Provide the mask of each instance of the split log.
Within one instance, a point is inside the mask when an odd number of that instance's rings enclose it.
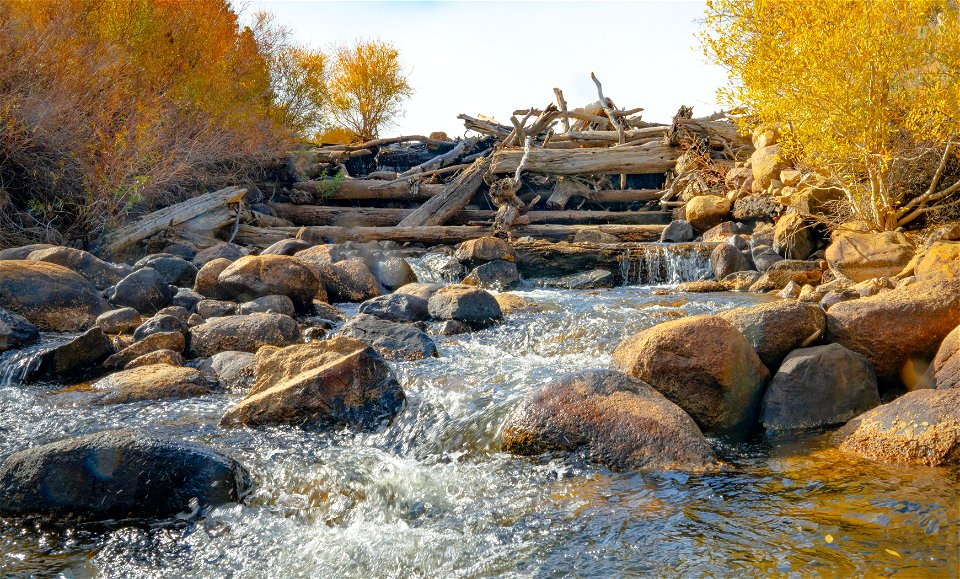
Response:
[[[676,149],[662,143],[649,143],[638,147],[597,148],[564,150],[536,149],[531,152],[525,170],[531,172],[559,175],[570,175],[595,173],[618,174],[639,174],[662,173],[673,167],[679,155]],[[513,173],[521,161],[523,154],[523,149],[512,148],[501,150],[493,155],[492,166],[493,173]]]
[[[104,245],[105,250],[108,255],[118,254],[131,245],[158,233],[165,229],[183,224],[215,209],[225,209],[228,203],[238,203],[246,193],[246,189],[233,186],[196,197],[147,214],[107,236]],[[212,232],[210,220],[205,220],[204,224],[199,224],[200,231]],[[222,217],[218,216],[215,222],[222,225]]]
[[[408,227],[431,225],[441,225],[467,205],[483,183],[483,177],[490,163],[490,158],[482,158],[476,160],[470,167],[462,172],[452,181],[444,186],[443,191],[429,200],[400,222],[399,226]]]
[[[345,179],[333,190],[334,180],[328,179],[315,181],[306,181],[294,184],[293,189],[308,192],[319,198],[335,200],[360,200],[383,199],[391,200],[424,201],[440,194],[444,189],[446,185],[438,184],[415,184],[409,181],[396,181],[396,182],[377,180]]]

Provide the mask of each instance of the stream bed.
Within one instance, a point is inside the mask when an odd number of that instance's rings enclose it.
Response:
[[[408,396],[408,406],[389,427],[374,433],[321,433],[294,428],[220,429],[216,421],[240,395],[218,394],[192,399],[85,408],[58,403],[48,393],[64,385],[0,384],[0,458],[24,448],[67,437],[114,428],[136,428],[204,442],[235,457],[249,469],[259,485],[246,504],[216,508],[203,519],[172,527],[128,526],[55,528],[0,520],[0,575],[60,575],[68,577],[243,577],[734,576],[957,576],[960,565],[960,469],[879,465],[834,451],[827,434],[754,439],[746,442],[712,441],[729,468],[709,474],[615,472],[561,456],[525,458],[500,453],[499,432],[507,415],[525,395],[552,378],[571,371],[608,366],[611,351],[622,338],[662,321],[756,303],[768,298],[746,294],[674,294],[643,286],[591,291],[524,290],[515,293],[538,304],[540,311],[508,317],[504,325],[468,335],[437,339],[440,358],[392,364]]]

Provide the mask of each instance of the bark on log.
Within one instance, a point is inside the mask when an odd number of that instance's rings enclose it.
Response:
[[[441,193],[446,185],[438,184],[421,184],[417,185],[409,181],[401,181],[393,182],[377,180],[347,179],[342,181],[336,189],[331,192],[332,180],[307,181],[294,184],[294,189],[308,192],[327,199],[338,200],[363,200],[380,199],[418,201],[425,201]]]
[[[525,167],[525,171],[558,175],[570,175],[595,173],[616,174],[639,174],[662,173],[674,166],[679,154],[676,149],[662,143],[650,143],[635,147],[614,147],[564,150],[546,149],[536,149],[532,151]],[[494,173],[513,173],[519,164],[523,155],[523,150],[518,148],[502,149],[493,156],[492,169]]]
[[[122,252],[125,248],[146,238],[156,234],[169,227],[174,227],[196,218],[209,211],[223,207],[228,203],[235,203],[240,201],[246,193],[246,189],[234,186],[199,196],[153,212],[141,217],[134,222],[120,228],[108,236],[104,244],[105,251],[109,256]]]
[[[489,158],[476,159],[473,165],[461,173],[452,181],[444,186],[444,191],[429,200],[400,222],[399,226],[412,227],[430,225],[441,225],[467,205],[483,183],[483,177],[490,162]]]

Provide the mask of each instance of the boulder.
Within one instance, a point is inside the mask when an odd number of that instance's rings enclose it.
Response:
[[[298,325],[291,317],[281,314],[253,314],[249,315],[213,318],[198,326],[192,328],[189,350],[193,357],[207,357],[223,351],[237,351],[256,352],[261,346],[284,346],[296,343],[300,338],[300,331]]]
[[[239,463],[203,445],[197,443],[129,431],[105,431],[98,433],[59,441],[17,452],[7,457],[0,467],[0,516],[12,517],[39,516],[45,519],[111,520],[172,518],[182,513],[204,512],[211,507],[241,500],[253,486],[250,476]]]
[[[509,289],[519,283],[520,279],[516,264],[513,262],[502,260],[494,260],[482,264],[473,269],[464,279],[462,283],[465,285],[476,286],[488,289],[504,290]]]
[[[171,301],[171,306],[177,306],[182,308],[191,313],[195,312],[197,303],[202,300],[204,296],[192,290],[185,288],[177,288],[177,292]]]
[[[763,399],[761,411],[761,421],[766,431],[784,431],[819,428],[842,424],[880,404],[876,377],[870,362],[863,356],[836,344],[820,346],[795,350],[789,354],[771,380]]]
[[[201,363],[198,368],[208,380],[216,381],[225,389],[235,392],[247,392],[254,383],[255,354],[247,352],[233,351],[226,351],[215,354]]]
[[[359,313],[373,316],[388,321],[409,323],[428,320],[430,318],[427,299],[401,293],[394,293],[373,298],[362,303],[359,308]]]
[[[244,315],[255,313],[279,313],[291,316],[295,315],[296,311],[294,304],[290,298],[284,295],[268,295],[244,303],[239,306],[239,314]]]
[[[615,284],[615,279],[611,271],[604,269],[596,269],[588,271],[555,278],[542,280],[541,284],[546,287],[577,290],[607,288],[612,288]]]
[[[517,313],[522,313],[538,311],[541,309],[535,303],[511,293],[500,292],[494,295],[503,315],[509,315]]]
[[[417,277],[406,260],[400,257],[390,257],[377,261],[374,265],[372,272],[379,282],[386,288],[391,291],[408,284],[417,282]]]
[[[428,312],[432,318],[440,320],[454,319],[465,323],[475,328],[483,328],[499,322],[502,318],[502,312],[494,297],[484,290],[466,286],[452,285],[441,288],[428,300]]]
[[[720,317],[706,315],[664,322],[623,340],[613,353],[613,362],[616,368],[648,383],[688,413],[706,433],[742,433],[755,425],[762,390],[769,373],[746,338],[728,321]]]
[[[36,343],[40,340],[40,333],[37,327],[22,316],[0,307],[0,352],[13,349],[18,349]]]
[[[465,323],[455,320],[447,320],[445,321],[433,324],[428,329],[434,334],[444,336],[449,336],[458,335],[471,332],[472,328]]]
[[[805,260],[816,250],[816,243],[811,224],[798,214],[790,213],[781,217],[777,222],[774,230],[773,249],[787,259]]]
[[[425,271],[426,279],[440,280],[450,283],[459,283],[464,276],[465,272],[463,265],[453,256],[443,253],[427,253],[422,256],[419,261],[419,266]]]
[[[724,197],[713,195],[702,195],[689,200],[685,207],[685,216],[695,230],[705,231],[728,219],[731,207],[731,202]]]
[[[317,265],[329,265],[346,259],[350,257],[344,247],[338,244],[322,244],[312,246],[296,252],[294,255],[297,259]]]
[[[736,307],[718,315],[733,324],[752,346],[761,360],[771,373],[776,372],[784,358],[792,351],[822,335],[826,327],[826,315],[816,304],[782,300],[752,306]]]
[[[888,463],[901,463],[931,466],[948,466],[960,464],[960,389],[923,389],[907,393],[889,403],[873,409],[853,419],[836,433],[835,440],[841,449],[868,459]]]
[[[170,365],[163,363],[136,367],[116,372],[93,383],[91,387],[95,393],[93,402],[104,405],[128,403],[151,400],[194,397],[211,393],[213,388],[203,375],[196,369]]]
[[[526,397],[508,418],[503,431],[503,451],[521,455],[533,455],[549,452],[581,452],[588,460],[619,470],[700,470],[719,465],[711,447],[692,419],[680,408],[644,382],[619,372],[608,370],[587,370],[563,376]]]
[[[782,289],[791,281],[801,286],[808,284],[814,285],[820,283],[823,273],[818,262],[795,260],[781,260],[771,265],[761,277],[751,286],[750,291],[755,292],[763,292]]]
[[[729,274],[721,280],[726,289],[730,291],[736,291],[741,292],[748,291],[751,286],[761,277],[762,273],[752,270],[740,271]]]
[[[750,250],[751,252],[751,258],[757,271],[763,273],[769,270],[775,264],[785,259],[769,245],[753,245]]]
[[[405,404],[405,395],[389,366],[377,352],[362,342],[346,337],[336,338],[281,348],[265,347],[256,354],[255,384],[245,398],[225,412],[221,424],[225,426],[243,424],[252,426],[278,424],[307,425],[331,430],[345,426],[363,429],[373,429],[397,415]]]
[[[308,311],[320,287],[320,281],[311,268],[293,257],[277,255],[247,256],[235,261],[220,273],[218,277],[219,286],[238,301],[246,301],[270,295],[283,295],[290,298],[298,312],[304,313]]]
[[[825,185],[801,188],[791,199],[791,205],[802,214],[823,217],[837,214],[838,205],[845,202],[846,196],[842,189]]]
[[[197,303],[196,311],[202,318],[207,319],[215,317],[222,317],[236,314],[237,310],[237,304],[233,302],[210,299],[204,299]]]
[[[916,276],[919,281],[949,281],[960,285],[960,242],[938,242],[928,248],[916,266]]]
[[[332,264],[316,266],[325,290],[331,302],[335,303],[350,302],[361,302],[382,294],[379,283],[365,263],[358,259],[349,259]]]
[[[783,158],[781,152],[781,145],[772,145],[770,146],[762,147],[755,150],[750,159],[750,163],[755,185],[761,191],[766,190],[770,185],[772,180],[778,179],[782,170],[789,167]]]
[[[97,373],[100,368],[100,363],[114,353],[114,348],[110,340],[98,327],[94,327],[77,337],[62,345],[46,350],[41,354],[39,362],[28,371],[24,378],[26,382],[48,379],[64,379],[71,380],[89,377]]]
[[[5,308],[25,318],[43,331],[53,331],[72,332],[85,329],[93,325],[98,316],[110,308],[91,282],[70,269],[51,263],[26,260],[0,260],[0,303]]]
[[[774,218],[782,212],[783,207],[777,203],[777,199],[774,196],[765,194],[757,194],[755,195],[748,195],[738,198],[733,205],[732,216],[735,220],[743,222],[772,222]]]
[[[711,254],[710,259],[711,268],[717,280],[722,280],[732,273],[751,269],[747,259],[740,250],[732,245],[723,243],[714,248]]]
[[[728,238],[742,233],[744,229],[741,224],[731,221],[725,221],[702,233],[701,240],[706,243],[723,242]]]
[[[309,243],[298,239],[284,239],[273,244],[260,252],[260,255],[278,255],[293,256],[298,252],[307,249],[311,247]]]
[[[948,334],[941,344],[933,361],[932,367],[934,380],[937,388],[941,389],[954,388],[960,388],[960,325]]]
[[[25,259],[53,263],[74,271],[95,285],[100,290],[105,289],[117,283],[131,271],[129,266],[116,265],[102,260],[90,253],[85,251],[67,247],[52,247],[31,252]]]
[[[131,307],[144,314],[153,314],[170,304],[177,289],[165,282],[157,270],[148,267],[139,269],[124,278],[112,288],[107,297],[113,305]]]
[[[481,238],[465,241],[458,246],[454,256],[460,262],[470,266],[475,266],[488,261],[500,260],[516,262],[516,253],[508,241],[493,237],[481,237]]]
[[[227,300],[231,299],[230,293],[219,285],[219,276],[225,269],[231,265],[232,261],[222,258],[218,258],[205,263],[198,271],[195,278],[194,291],[199,294],[208,298],[222,300]]]
[[[389,360],[417,360],[438,356],[437,348],[432,339],[415,325],[388,321],[366,314],[361,313],[351,318],[337,331],[336,335],[356,339],[372,346],[380,355]]]
[[[826,340],[840,344],[867,357],[873,365],[882,385],[915,384],[945,337],[960,323],[960,286],[946,282],[917,282],[906,287],[895,289],[875,296],[834,304],[827,312],[828,328]]]
[[[898,232],[873,233],[869,232],[850,232],[838,236],[826,249],[826,259],[830,267],[834,272],[855,282],[860,282],[871,278],[896,276],[910,262],[914,255],[914,248],[906,236]]]
[[[674,220],[664,229],[661,235],[660,241],[664,242],[679,243],[692,241],[695,236],[693,227],[688,220]]]
[[[198,270],[196,265],[179,256],[161,253],[147,256],[137,262],[134,266],[137,269],[148,267],[155,269],[166,283],[180,287],[193,287]]]
[[[161,350],[168,350],[180,353],[184,351],[186,343],[183,333],[175,331],[168,331],[151,334],[145,338],[136,342],[107,358],[103,363],[104,368],[123,368],[135,359],[149,353]]]
[[[819,306],[823,311],[827,311],[833,306],[839,303],[858,299],[861,297],[859,293],[852,289],[848,288],[841,288],[825,292],[819,302]]]
[[[0,261],[7,260],[26,260],[31,253],[39,250],[58,247],[54,245],[42,243],[37,243],[24,246],[9,248],[0,251]]]
[[[162,316],[171,316],[181,321],[185,325],[186,325],[191,314],[187,309],[179,306],[171,305],[158,311],[155,317]]]
[[[167,333],[171,332],[186,333],[188,327],[184,317],[179,317],[171,315],[166,315],[158,314],[140,325],[136,329],[133,336],[135,340],[141,340],[153,334],[160,333]]]
[[[225,259],[231,262],[235,261],[250,254],[252,250],[230,243],[221,243],[198,252],[193,258],[193,262],[197,267],[201,268],[208,263],[217,259]]]
[[[432,283],[411,283],[403,286],[396,290],[394,294],[399,294],[422,298],[422,299],[427,300],[438,290],[442,287],[440,284]]]
[[[167,245],[161,249],[161,253],[169,254],[192,261],[196,255],[198,250],[194,244],[185,241],[183,242],[178,242]]]
[[[184,360],[181,353],[171,350],[162,349],[151,352],[138,357],[126,364],[123,369],[130,369],[138,367],[160,364],[164,364],[172,366],[184,366]]]

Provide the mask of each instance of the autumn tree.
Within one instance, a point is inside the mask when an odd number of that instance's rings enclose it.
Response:
[[[730,105],[741,105],[750,113],[741,120],[747,130],[766,125],[779,125],[784,136],[784,153],[835,177],[845,190],[850,215],[881,231],[909,224],[933,211],[960,207],[960,113],[960,14],[953,0],[823,0],[815,3],[792,0],[708,0],[706,31],[701,35],[707,54],[729,71],[730,82],[720,95]]]
[[[352,132],[358,139],[365,140],[377,137],[381,129],[389,125],[402,111],[402,104],[413,92],[407,80],[397,49],[388,43],[380,41],[364,41],[351,46],[342,46],[336,49],[327,87],[330,113],[336,123]]]

